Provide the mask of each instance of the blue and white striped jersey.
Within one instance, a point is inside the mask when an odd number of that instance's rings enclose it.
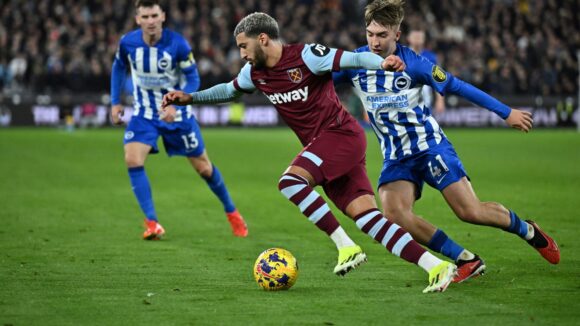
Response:
[[[436,91],[443,95],[447,93],[460,95],[471,101],[496,113],[505,119],[510,114],[510,108],[475,87],[456,78],[428,60],[417,54],[407,47],[397,44],[397,48],[394,54],[400,57],[406,63],[406,69],[402,72],[390,72],[378,70],[353,69],[333,74],[334,83],[350,82],[365,107],[373,129],[379,140],[384,159],[389,160],[399,160],[405,157],[419,153],[437,145],[446,137],[443,131],[431,114],[430,108],[425,105],[422,93],[423,85],[429,85]],[[354,52],[369,52],[369,47],[365,45]]]
[[[153,46],[148,45],[144,42],[141,28],[125,34],[120,41],[113,65],[111,81],[111,96],[113,105],[120,103],[121,87],[128,67],[130,68],[133,86],[134,108],[134,116],[139,116],[148,119],[159,119],[158,110],[161,106],[163,95],[172,90],[183,90],[187,92],[192,92],[197,90],[199,86],[199,78],[196,64],[190,45],[180,34],[164,28],[160,40]],[[183,113],[188,117],[192,115],[191,107],[179,108],[175,121],[178,122],[183,121]]]

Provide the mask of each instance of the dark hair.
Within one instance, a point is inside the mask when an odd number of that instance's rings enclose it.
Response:
[[[376,0],[369,3],[365,8],[365,22],[367,27],[373,20],[380,24],[384,26],[395,26],[400,25],[404,17],[404,10],[405,0]]]
[[[156,5],[157,5],[161,8],[160,0],[136,0],[135,3],[135,7],[136,9],[140,7],[153,7]]]
[[[278,25],[275,19],[268,15],[264,13],[260,12],[255,12],[249,15],[248,15],[241,20],[237,25],[234,31],[234,37],[244,32],[248,37],[255,37],[262,33],[267,34],[270,38],[275,39],[279,39],[279,30]]]

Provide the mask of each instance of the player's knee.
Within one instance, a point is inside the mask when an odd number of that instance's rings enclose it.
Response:
[[[144,165],[144,161],[138,157],[139,156],[129,154],[125,154],[125,162],[128,168],[129,167],[130,168],[142,166]]]
[[[213,172],[213,168],[212,164],[207,157],[208,156],[203,155],[199,157],[190,157],[189,159],[191,163],[191,164],[197,173],[201,176],[205,178],[208,178],[212,176]]]
[[[301,178],[301,177],[293,175],[289,176],[286,173],[282,175],[278,181],[278,188],[286,197],[286,195],[283,190],[284,190],[289,187],[299,185],[307,185],[308,183],[306,180]]]
[[[399,205],[393,205],[395,206],[390,206],[386,207],[384,212],[386,217],[393,222],[398,223],[396,224],[401,224],[401,222],[411,214],[412,214],[411,210]]]
[[[196,171],[200,176],[208,178],[211,177],[213,171],[212,169],[212,165],[208,162],[204,162],[194,166],[194,167]]]
[[[465,207],[467,208],[463,208],[457,212],[457,215],[462,221],[470,223],[476,223],[479,221],[480,211],[477,207]]]
[[[285,180],[282,178],[286,175],[282,175],[278,181],[278,190],[282,192],[282,190],[286,188],[287,186],[283,180]]]

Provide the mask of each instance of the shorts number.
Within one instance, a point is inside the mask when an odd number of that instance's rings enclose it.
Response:
[[[445,172],[449,171],[448,167],[447,166],[443,160],[440,154],[439,154],[434,157],[438,164],[439,165],[433,166],[433,161],[429,161],[428,164],[429,169],[431,173],[434,178],[440,177],[443,172]]]
[[[186,150],[192,150],[198,147],[199,143],[199,141],[197,140],[195,132],[193,132],[188,135],[182,135],[182,139],[183,139]]]

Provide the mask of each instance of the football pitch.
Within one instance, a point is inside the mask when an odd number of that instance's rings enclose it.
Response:
[[[235,203],[249,224],[249,238],[234,238],[219,202],[183,158],[169,158],[164,154],[150,156],[146,165],[160,221],[168,232],[162,241],[142,241],[142,216],[132,193],[123,159],[122,128],[68,132],[52,129],[2,129],[0,135],[0,325],[403,325],[571,325],[580,323],[580,253],[578,220],[580,204],[580,134],[573,131],[535,130],[528,135],[512,130],[446,130],[465,166],[481,201],[497,201],[514,210],[523,218],[532,218],[559,243],[562,253],[560,265],[549,265],[536,251],[515,236],[496,229],[460,223],[437,192],[427,187],[416,205],[417,213],[444,229],[453,239],[484,258],[489,268],[484,276],[459,284],[451,284],[445,293],[421,294],[428,277],[421,269],[393,256],[356,228],[354,223],[334,209],[347,232],[364,248],[370,261],[341,279],[332,273],[338,254],[332,242],[306,219],[277,189],[278,178],[302,146],[289,129],[204,129],[204,138],[211,159],[221,170]],[[296,256],[301,271],[295,286],[287,292],[262,292],[253,280],[252,269],[256,256],[269,247],[285,247]],[[374,186],[381,168],[381,158],[375,136],[368,133],[368,172]]]

